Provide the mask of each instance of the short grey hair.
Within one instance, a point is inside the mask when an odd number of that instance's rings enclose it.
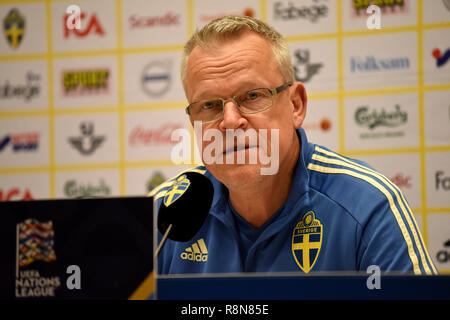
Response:
[[[186,74],[189,55],[196,46],[203,48],[210,48],[216,44],[229,39],[236,39],[246,31],[254,32],[260,35],[268,41],[272,49],[273,55],[282,76],[285,82],[294,82],[294,76],[290,52],[286,40],[277,31],[267,24],[260,20],[244,16],[226,16],[212,21],[199,30],[197,30],[185,45],[182,55],[181,66],[181,79],[183,83],[184,90],[186,91]]]

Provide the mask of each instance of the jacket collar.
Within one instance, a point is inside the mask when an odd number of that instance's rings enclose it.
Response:
[[[308,143],[306,135],[303,128],[299,128],[297,132],[300,142],[300,154],[294,171],[292,183],[288,198],[284,205],[284,211],[280,216],[280,218],[290,212],[290,208],[294,207],[299,200],[306,194],[309,188],[309,174],[307,167],[315,147],[310,143]],[[227,210],[228,197],[229,197],[228,189],[207,170],[205,174],[211,181],[214,188],[214,193],[212,205],[210,212],[211,215],[215,216],[221,220],[227,220],[233,218],[224,214]]]

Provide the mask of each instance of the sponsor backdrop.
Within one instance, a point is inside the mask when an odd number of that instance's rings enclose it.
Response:
[[[0,1],[0,19],[2,30],[0,39],[0,201],[86,197],[103,197],[144,195],[162,181],[191,166],[195,162],[176,165],[170,160],[171,149],[177,144],[170,139],[172,130],[190,127],[183,109],[186,103],[179,76],[179,62],[183,45],[195,29],[218,17],[228,14],[248,15],[267,21],[286,37],[291,50],[296,80],[303,82],[309,94],[308,113],[304,126],[310,140],[329,147],[345,155],[362,159],[386,175],[404,191],[439,270],[450,274],[450,0],[445,0],[261,0],[239,1],[181,0],[159,1],[135,0],[43,1]],[[370,30],[367,26],[369,4],[377,4],[381,9],[381,29]],[[81,24],[79,29],[70,28],[71,15],[65,11],[73,3],[81,8]]]

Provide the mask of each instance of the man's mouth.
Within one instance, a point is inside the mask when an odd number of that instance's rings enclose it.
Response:
[[[246,145],[242,145],[240,146],[234,146],[227,149],[222,153],[225,155],[230,153],[237,152],[243,150],[251,149],[256,147],[256,144],[255,146],[251,145],[252,146]]]

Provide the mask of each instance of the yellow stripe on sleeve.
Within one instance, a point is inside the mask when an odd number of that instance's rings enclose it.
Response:
[[[419,267],[418,259],[415,253],[410,236],[402,219],[400,214],[395,205],[394,200],[391,194],[380,184],[372,178],[362,174],[353,171],[348,169],[326,167],[310,163],[308,166],[308,169],[319,172],[324,173],[340,174],[344,174],[358,178],[363,180],[369,183],[381,191],[385,195],[388,200],[391,209],[401,230],[404,239],[407,245],[409,255],[413,265],[413,270],[416,275],[421,274],[421,271]]]
[[[313,154],[313,159],[325,163],[334,164],[348,167],[373,176],[381,180],[395,195],[408,224],[411,231],[416,245],[418,249],[422,264],[424,267],[426,274],[438,273],[426,248],[423,248],[422,243],[424,243],[421,233],[415,231],[419,229],[417,223],[400,189],[383,175],[373,170],[343,157],[338,154],[331,152],[317,146],[316,146],[315,150],[329,156],[343,160],[332,159],[315,154]],[[428,258],[431,263],[428,263],[426,257]],[[433,272],[429,269],[431,265]],[[407,207],[403,206],[403,202]],[[401,198],[404,201],[400,201]]]

